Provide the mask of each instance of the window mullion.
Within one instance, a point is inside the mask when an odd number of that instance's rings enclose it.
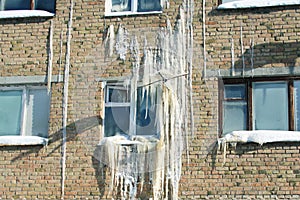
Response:
[[[26,87],[23,87],[22,102],[22,106],[21,121],[21,125],[20,123],[21,127],[20,134],[21,136],[25,136],[26,124],[26,119],[27,107],[28,91]]]
[[[131,11],[133,12],[137,12],[138,2],[138,0],[131,0]]]
[[[288,80],[288,103],[289,117],[288,115],[289,119],[289,130],[295,130],[295,119],[294,115],[295,117],[294,106],[295,108],[294,103],[294,83],[291,79],[289,82]]]
[[[32,10],[36,9],[34,8],[35,6],[35,0],[30,0],[30,9]]]
[[[252,81],[248,81],[247,83],[246,81],[247,91],[247,106],[248,108],[247,110],[248,114],[247,112],[248,120],[248,130],[253,130],[253,102],[252,85]]]

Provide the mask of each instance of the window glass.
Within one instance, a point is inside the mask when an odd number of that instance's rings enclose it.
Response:
[[[0,91],[0,136],[9,135],[19,135],[20,133],[21,125],[22,105],[22,97],[23,91],[21,90],[17,90],[15,91]]]
[[[225,134],[232,131],[242,130],[246,130],[247,126],[247,103],[244,101],[225,101],[223,105],[223,133]]]
[[[288,130],[288,90],[286,82],[280,82],[270,83],[263,82],[265,83],[253,83],[253,130]]]
[[[104,122],[105,132],[105,137],[114,136],[114,135],[123,134],[128,134],[129,129],[130,111],[130,107],[128,106],[124,106],[126,107],[106,107],[105,110],[105,118]]]
[[[245,99],[245,85],[243,84],[240,84],[236,85],[225,85],[224,88],[224,98],[227,99]]]
[[[130,94],[129,90],[128,90],[125,88],[109,87],[108,90],[108,97],[107,102],[121,103],[125,103],[130,101]]]
[[[145,90],[143,96],[143,91],[140,87],[140,89],[138,89],[137,102],[136,123],[137,127],[136,134],[139,135],[156,135],[158,132],[158,127],[156,121],[156,106],[155,102],[154,105],[155,99],[151,99],[151,95],[147,95]]]
[[[26,126],[25,135],[30,135],[43,137],[47,137],[48,133],[49,110],[49,97],[46,89],[30,89],[28,93],[27,105],[27,109]]]
[[[2,1],[5,3],[3,3],[4,7],[4,10],[30,10],[30,0],[7,0],[1,0],[1,2],[2,4]]]
[[[295,129],[296,131],[300,131],[300,81],[294,81],[294,113]]]
[[[138,0],[138,12],[143,12],[156,11],[160,11],[161,9],[160,0],[150,0],[152,1],[146,0]]]
[[[38,10],[43,10],[53,13],[55,13],[55,0],[35,0],[35,9]]]
[[[111,11],[114,12],[119,12],[130,11],[131,9],[131,0],[111,0],[112,2],[112,7]]]

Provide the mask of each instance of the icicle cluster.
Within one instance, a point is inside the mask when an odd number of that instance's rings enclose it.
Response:
[[[189,107],[190,81],[187,77],[190,69],[188,63],[192,56],[192,45],[187,43],[192,41],[191,34],[187,34],[187,30],[192,27],[187,27],[187,20],[184,14],[188,12],[181,7],[179,17],[173,31],[170,21],[167,22],[167,27],[161,29],[157,32],[156,39],[156,44],[148,45],[148,38],[139,38],[136,36],[130,37],[132,42],[128,42],[129,34],[125,28],[120,25],[115,39],[112,27],[110,27],[107,42],[107,47],[111,48],[114,42],[114,51],[122,60],[126,60],[126,57],[129,51],[132,62],[132,75],[129,81],[131,93],[131,101],[134,105],[137,100],[137,88],[143,89],[143,99],[156,99],[156,101],[151,101],[151,105],[145,104],[155,110],[155,123],[158,128],[159,136],[137,136],[136,129],[128,131],[130,134],[126,136],[116,136],[104,138],[100,143],[101,149],[99,157],[102,161],[109,165],[112,174],[111,185],[111,191],[115,194],[120,195],[122,199],[136,199],[143,190],[145,183],[150,183],[152,189],[152,193],[148,198],[153,200],[168,199],[178,199],[179,184],[181,173],[181,157],[187,143],[187,137],[190,133],[187,121],[190,118]],[[136,124],[135,110],[130,112],[130,123]],[[142,48],[139,41],[143,41]]]

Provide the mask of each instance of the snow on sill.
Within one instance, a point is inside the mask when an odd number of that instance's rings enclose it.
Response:
[[[105,13],[106,18],[107,17],[122,16],[138,15],[156,14],[161,14],[162,12],[163,11],[158,11],[142,12],[134,12],[129,11],[125,12],[111,12]]]
[[[46,11],[38,10],[8,10],[6,11],[0,11],[0,19],[18,18],[38,17],[53,17],[54,15],[55,14]]]
[[[294,131],[287,131],[267,130],[255,130],[253,131],[233,131],[225,135],[221,138],[218,141],[219,144],[232,143],[246,143],[253,142],[262,145],[266,143],[279,142],[300,142],[300,132]]]
[[[0,146],[17,146],[34,145],[44,145],[44,146],[48,144],[48,139],[42,137],[36,136],[0,136]]]
[[[251,0],[253,1],[245,0],[239,0],[231,2],[225,3],[224,3],[218,6],[218,9],[230,9],[249,8],[266,7],[279,6],[285,6],[294,5],[298,5],[300,4],[300,0]]]
[[[142,144],[147,142],[148,143],[156,143],[160,140],[157,137],[153,136],[135,136],[131,138],[127,137],[129,136],[121,135],[115,135],[117,136],[112,136],[103,138],[98,145],[103,145],[107,143],[110,143],[118,145],[126,145],[124,146],[131,145],[142,145]]]

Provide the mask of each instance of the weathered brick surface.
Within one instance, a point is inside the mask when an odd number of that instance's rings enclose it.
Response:
[[[227,151],[225,164],[222,152],[217,151],[218,125],[218,81],[213,78],[204,80],[202,76],[203,57],[202,53],[202,1],[195,1],[194,18],[194,44],[199,56],[195,58],[195,63],[193,80],[194,98],[195,134],[190,143],[189,156],[183,155],[182,178],[180,184],[180,199],[299,199],[300,191],[300,169],[299,164],[300,148],[298,143],[277,143],[260,146],[254,144],[240,145]],[[101,84],[95,81],[99,77],[112,77],[130,75],[130,61],[122,62],[116,60],[104,62],[102,45],[106,29],[111,24],[116,28],[120,23],[130,31],[145,30],[150,31],[166,25],[167,17],[174,26],[181,0],[170,1],[170,7],[161,14],[136,16],[104,17],[105,0],[74,0],[74,9],[71,48],[71,65],[69,101],[65,191],[65,199],[110,199],[109,186],[109,172],[102,169],[97,159],[93,157],[96,146],[101,137],[102,131],[101,123],[102,119],[101,111],[103,98]],[[216,10],[218,0],[208,0],[206,4],[206,25],[207,69],[227,69],[231,68],[230,39],[234,38],[236,66],[241,68],[240,26],[243,26],[243,37],[245,52],[246,68],[250,67],[249,54],[250,40],[254,40],[255,48],[254,68],[292,66],[296,65],[299,51],[299,27],[300,10],[299,6],[235,10]],[[0,147],[0,199],[61,199],[61,186],[62,176],[61,163],[62,113],[63,83],[52,83],[52,90],[49,134],[50,144],[45,147],[34,146]],[[57,10],[55,18],[0,19],[0,77],[46,75],[47,69],[50,20],[54,23],[53,74],[63,76],[66,50],[66,35],[69,10],[69,0],[57,1]],[[267,43],[270,51],[264,52],[264,47]]]

